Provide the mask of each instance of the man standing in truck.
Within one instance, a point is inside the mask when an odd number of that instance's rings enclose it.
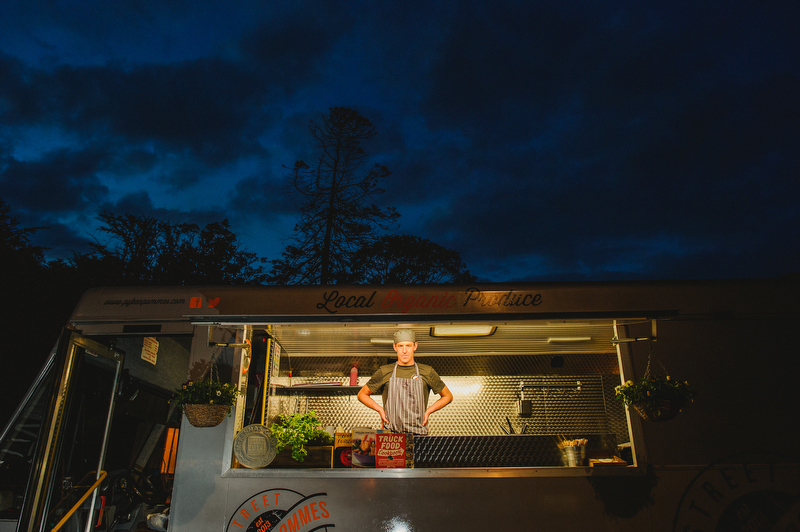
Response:
[[[452,394],[436,372],[431,366],[414,362],[414,354],[418,346],[413,329],[401,329],[395,332],[393,346],[398,358],[396,364],[387,364],[378,369],[356,395],[360,402],[379,413],[384,429],[394,432],[406,432],[422,435],[427,434],[429,417],[432,413],[441,409],[453,400]],[[431,390],[440,397],[431,405],[427,407],[428,397]],[[383,405],[379,405],[370,395],[381,392]]]

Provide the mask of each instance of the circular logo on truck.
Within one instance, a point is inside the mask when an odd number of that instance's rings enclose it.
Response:
[[[329,512],[326,493],[318,493],[307,496],[292,490],[279,488],[267,490],[254,494],[242,503],[231,516],[225,532],[290,532],[308,532],[336,527]]]
[[[771,531],[800,531],[800,466],[780,455],[768,453],[742,453],[718,461],[706,467],[692,480],[681,498],[673,525],[673,532],[715,531],[719,532],[730,531],[764,532]]]

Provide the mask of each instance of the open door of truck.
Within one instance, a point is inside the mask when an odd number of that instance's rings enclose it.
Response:
[[[118,403],[127,409],[133,395],[141,392],[138,384],[134,385],[124,369],[124,353],[113,347],[114,341],[106,338],[107,345],[65,328],[55,349],[36,382],[4,431],[0,443],[0,489],[2,496],[0,531],[13,530],[24,532],[59,530],[114,530],[119,523],[129,521],[131,512],[143,504],[154,506],[165,494],[147,478],[145,467],[157,450],[156,442],[163,441],[166,422],[136,424],[114,415]]]

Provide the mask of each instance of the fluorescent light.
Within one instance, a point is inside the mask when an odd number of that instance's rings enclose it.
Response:
[[[583,342],[587,342],[593,339],[590,337],[547,337],[547,343],[566,343]]]
[[[379,346],[386,345],[391,345],[394,343],[393,338],[371,338],[369,342],[373,345]]]
[[[485,325],[468,325],[441,325],[431,327],[430,335],[436,337],[467,337],[488,336],[494,334],[497,326]]]

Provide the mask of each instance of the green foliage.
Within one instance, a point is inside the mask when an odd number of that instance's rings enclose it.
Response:
[[[660,402],[667,400],[671,402],[673,407],[680,410],[692,401],[695,394],[690,389],[687,381],[672,380],[669,376],[664,377],[656,376],[648,376],[636,382],[629,380],[625,383],[615,388],[615,395],[618,400],[622,400],[627,405],[638,404],[649,410],[655,410]]]
[[[276,422],[270,427],[271,433],[276,439],[277,443],[276,449],[279,453],[287,446],[292,448],[292,458],[299,462],[303,462],[307,454],[306,445],[331,445],[333,441],[332,436],[323,429],[314,411],[309,411],[308,413],[279,416]]]
[[[207,378],[197,382],[189,381],[183,384],[181,389],[176,390],[173,395],[173,401],[178,407],[188,404],[199,404],[224,405],[229,407],[228,413],[230,414],[230,407],[236,402],[237,396],[241,394],[240,390],[235,386],[228,383],[221,383],[218,381]]]

